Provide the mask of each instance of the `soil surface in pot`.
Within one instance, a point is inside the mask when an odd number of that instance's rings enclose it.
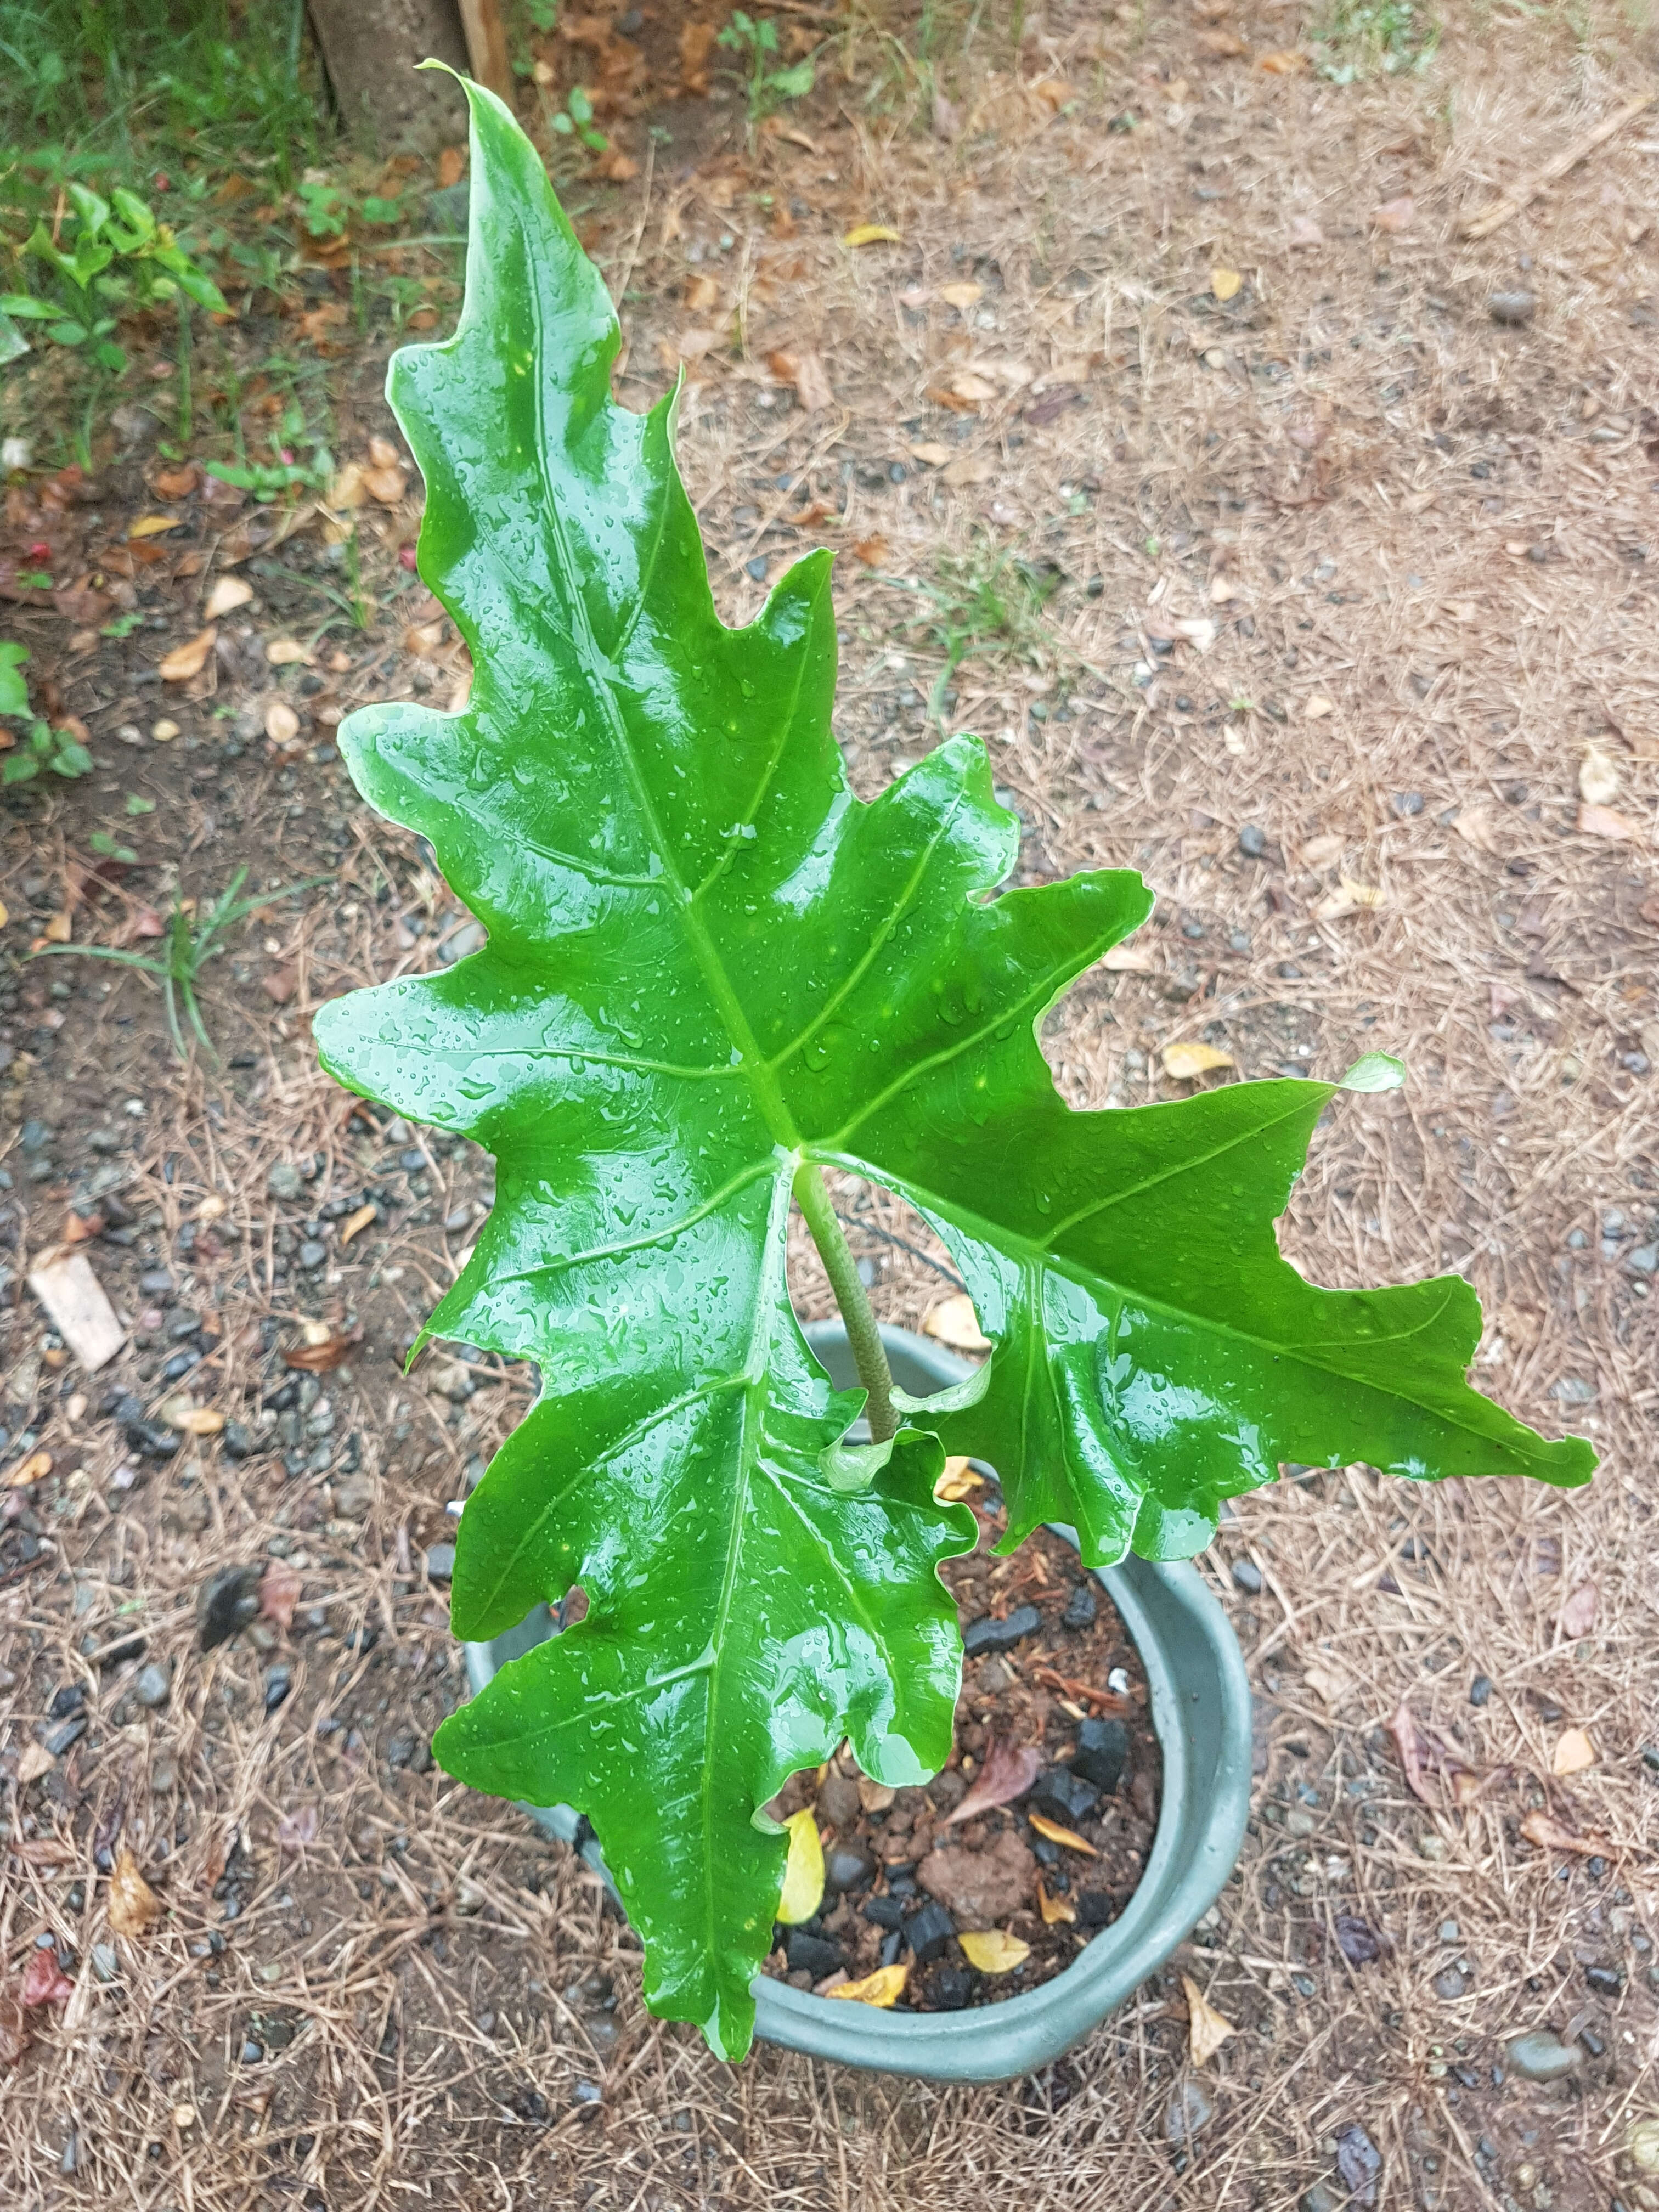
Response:
[[[1140,1661],[1105,1592],[1065,1541],[1041,1530],[1008,1559],[992,1555],[1006,1517],[989,1486],[973,1498],[981,1532],[979,1548],[942,1569],[958,1604],[966,1653],[951,1759],[928,1785],[891,1791],[860,1775],[846,1745],[823,1771],[794,1776],[773,1809],[786,1815],[811,1804],[823,1844],[827,1881],[820,1912],[796,1927],[780,1927],[766,1972],[823,1995],[888,1965],[908,1969],[896,2008],[931,2011],[988,2004],[1029,1991],[1073,1962],[1089,1939],[1121,1914],[1139,1881],[1158,1823],[1162,1765]],[[1025,1785],[1012,1802],[959,1816],[975,1782],[1027,1753],[1013,1779]],[[995,1934],[1015,1939],[1001,1954],[1017,1962],[1002,1971],[984,1970],[1000,1960],[969,1938]]]

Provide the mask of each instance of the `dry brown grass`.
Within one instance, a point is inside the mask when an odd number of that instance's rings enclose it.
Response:
[[[86,1968],[5,2087],[0,2201],[197,2212],[264,2206],[1285,2208],[1329,2170],[1344,2127],[1363,2124],[1382,2154],[1383,2205],[1658,2203],[1620,2157],[1631,2124],[1659,2106],[1650,1970],[1659,1782],[1638,1754],[1659,1733],[1653,1566],[1654,1303],[1624,1255],[1654,1234],[1656,125],[1638,124],[1492,240],[1458,242],[1456,221],[1595,118],[1652,65],[1613,10],[1468,9],[1421,78],[1344,89],[1206,58],[1185,16],[1032,5],[1018,64],[993,20],[953,81],[970,112],[952,146],[863,98],[889,46],[878,29],[915,34],[866,5],[848,82],[814,115],[819,152],[773,142],[758,183],[805,210],[781,240],[763,210],[703,173],[617,210],[632,307],[630,398],[655,388],[692,242],[721,274],[748,355],[710,362],[684,412],[685,461],[730,610],[754,605],[744,562],[793,537],[767,525],[854,463],[836,543],[884,537],[877,568],[842,561],[843,730],[861,788],[927,742],[919,711],[936,664],[902,628],[917,602],[887,579],[930,580],[986,542],[1055,560],[1073,581],[1053,600],[1031,659],[991,648],[958,677],[951,724],[992,736],[1034,875],[1108,863],[1141,866],[1161,895],[1150,969],[1090,978],[1049,1037],[1059,1080],[1079,1101],[1170,1094],[1157,1054],[1173,1040],[1224,1045],[1245,1074],[1285,1065],[1335,1074],[1363,1050],[1397,1052],[1413,1071],[1403,1093],[1345,1102],[1321,1134],[1285,1228],[1286,1249],[1333,1283],[1399,1279],[1450,1266],[1487,1302],[1483,1384],[1537,1423],[1594,1436],[1605,1466],[1589,1493],[1384,1485],[1362,1470],[1284,1483],[1242,1504],[1211,1564],[1252,1661],[1260,1699],[1260,1817],[1214,1923],[1176,1961],[1242,2029],[1207,2073],[1216,2117],[1179,2156],[1165,2139],[1166,2101],[1183,2077],[1184,2008],[1170,1974],[1039,2080],[992,2092],[866,2079],[766,2049],[732,2070],[641,2013],[631,1942],[568,1856],[436,1774],[387,1770],[394,1727],[425,1728],[457,1686],[441,1600],[416,1556],[441,1532],[441,1504],[523,1401],[516,1381],[492,1386],[459,1428],[416,1378],[376,1365],[338,1377],[339,1428],[357,1430],[373,1504],[304,1534],[304,1606],[326,1607],[333,1639],[296,1639],[289,1702],[261,1712],[258,1656],[240,1641],[203,1662],[187,1657],[195,1586],[205,1568],[295,1540],[258,1474],[204,1451],[113,1511],[103,1502],[110,1448],[87,1438],[89,1481],[55,1529],[71,1573],[0,1589],[0,1627],[30,1690],[74,1677],[82,1636],[120,1634],[124,1605],[142,1598],[152,1656],[176,1661],[171,1706],[106,1732],[9,1863],[0,1938],[13,1966],[51,1929],[85,1960],[107,1937],[89,1850],[124,1832],[165,1893],[169,1917],[106,1988]],[[270,1279],[264,1182],[274,1159],[350,1152],[339,1096],[310,1069],[303,1018],[285,1018],[243,1100],[153,1070],[159,1135],[134,1206],[154,1206],[169,1236],[209,1192],[230,1199],[229,1241],[255,1285]],[[374,1304],[388,1341],[447,1284],[461,1241],[428,1228],[380,1247],[330,1286],[341,1309]],[[1406,1792],[1382,1725],[1403,1700],[1492,1778],[1462,1814]],[[331,909],[286,955],[303,963],[299,1000],[425,957]],[[1500,2039],[1546,2022],[1603,2051],[1569,2088],[1495,2087]],[[758,402],[778,344],[817,345],[830,367],[834,415],[806,418]],[[1636,837],[1621,845],[1577,833],[1578,764],[1592,742],[1616,763]],[[915,1322],[945,1288],[927,1264],[876,1237],[862,1241],[891,1317]],[[443,903],[404,842],[365,820],[351,870]],[[1516,1840],[1530,1803],[1607,1839],[1601,1874]],[[1006,395],[953,416],[926,396],[969,359]],[[1376,1963],[1350,1969],[1334,1936],[1337,1911],[1356,1912],[1388,1936]],[[882,488],[908,447],[962,434],[951,484],[926,467]],[[227,1927],[210,1893],[234,1832],[243,1838],[242,1917]],[[1289,46],[1295,11],[1243,7],[1234,22],[1255,50]],[[216,1387],[230,1401],[253,1356],[228,1310]],[[1149,641],[1161,617],[1215,615],[1207,652]],[[1553,1753],[1569,1724],[1586,1729],[1599,1764],[1562,1783]],[[1563,1641],[1561,1601],[1586,1579],[1599,1586],[1593,1632]],[[1490,291],[1525,283],[1538,296],[1523,331],[1496,326]],[[935,289],[973,275],[991,323],[970,331]],[[476,1164],[440,1160],[441,1218],[477,1192]],[[1386,903],[1320,920],[1340,876],[1381,889]],[[299,2027],[286,2048],[244,2063],[255,2014]],[[1028,412],[1032,377],[1084,393],[1046,424]],[[904,244],[850,254],[851,222],[892,222]],[[356,1753],[311,1724],[317,1713],[362,1711]],[[1381,234],[1371,211],[1409,191],[1416,216],[1403,235]],[[279,1848],[283,1813],[314,1805],[315,1840]],[[1610,2002],[1588,1988],[1586,1963],[1621,1966],[1628,1982]],[[1247,1554],[1265,1578],[1247,1601],[1224,1572]],[[1228,307],[1210,301],[1210,270],[1248,282]],[[1320,247],[1291,250],[1287,226],[1312,216]],[[1467,1992],[1437,1993],[1433,1978],[1462,1958]],[[1605,1256],[1609,1208],[1636,1224]],[[1313,839],[1340,839],[1340,858],[1310,867]],[[1237,832],[1266,833],[1266,860],[1245,860]]]

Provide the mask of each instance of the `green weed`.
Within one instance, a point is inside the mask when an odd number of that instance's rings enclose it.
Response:
[[[1333,0],[1309,34],[1318,53],[1320,73],[1334,83],[1346,84],[1378,75],[1400,74],[1425,68],[1438,46],[1441,28],[1431,15],[1409,0]]]
[[[944,556],[934,580],[901,583],[927,602],[927,611],[906,625],[913,633],[922,632],[942,659],[929,695],[928,714],[938,727],[944,728],[945,694],[958,670],[972,658],[1000,650],[1030,660],[1036,658],[1051,640],[1043,611],[1061,580],[1058,571],[1042,571],[1005,549],[994,548],[988,542],[980,544],[966,556]]]
[[[718,34],[717,45],[739,58],[742,67],[737,76],[746,92],[750,135],[786,101],[801,99],[811,92],[815,82],[815,66],[811,57],[786,66],[778,66],[779,44],[776,27],[769,19],[755,19],[738,9]]]
[[[248,870],[239,867],[220,899],[198,915],[195,902],[175,900],[159,953],[153,956],[126,948],[70,945],[45,945],[34,957],[59,952],[107,959],[150,975],[161,983],[170,1035],[179,1058],[188,1057],[185,1023],[211,1059],[218,1058],[200,1012],[197,987],[204,967],[227,949],[222,940],[228,929],[253,912],[330,880],[321,876],[247,896],[240,896]],[[106,833],[94,833],[92,843],[102,834],[112,851],[117,850]],[[131,858],[124,848],[115,856]]]

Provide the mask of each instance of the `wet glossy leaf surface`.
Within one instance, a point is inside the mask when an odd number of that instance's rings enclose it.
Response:
[[[477,674],[463,714],[392,704],[352,716],[339,739],[360,788],[384,813],[432,840],[445,876],[489,932],[482,952],[325,1008],[315,1031],[331,1071],[402,1113],[473,1137],[498,1157],[497,1205],[430,1330],[539,1364],[544,1395],[471,1498],[459,1528],[452,1616],[460,1635],[489,1637],[580,1583],[587,1618],[511,1666],[439,1733],[438,1756],[474,1786],[586,1812],[646,1946],[648,2002],[740,2054],[785,1876],[786,1839],[754,1816],[788,1776],[850,1739],[863,1771],[892,1787],[921,1781],[947,1755],[961,1647],[937,1562],[974,1540],[968,1508],[933,1497],[947,1448],[992,1461],[1007,1486],[1011,1543],[1048,1517],[1075,1524],[1089,1563],[1199,1549],[1224,1498],[1273,1478],[1280,1460],[1371,1462],[1410,1474],[1528,1472],[1566,1483],[1588,1475],[1588,1446],[1543,1443],[1463,1383],[1480,1327],[1474,1292],[1455,1279],[1377,1292],[1322,1291],[1279,1260],[1273,1229],[1333,1085],[1237,1083],[1132,1113],[1073,1113],[1055,1092],[1034,1026],[1066,986],[1146,916],[1151,896],[1127,871],[991,896],[1015,866],[1018,825],[995,800],[983,747],[956,738],[866,805],[852,797],[830,728],[836,657],[827,556],[800,562],[745,630],[717,621],[696,522],[673,465],[668,403],[639,418],[609,399],[616,321],[527,143],[489,95],[474,88],[468,301],[454,340],[397,357],[390,390],[428,487],[420,566],[467,641]],[[800,1338],[783,1277],[791,1182],[806,1163],[865,1173],[910,1198],[951,1247],[995,1352],[981,1399],[904,1431],[861,1489],[824,1456],[860,1410],[858,1393],[835,1393]]]

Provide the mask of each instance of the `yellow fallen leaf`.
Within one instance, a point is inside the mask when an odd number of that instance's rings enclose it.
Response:
[[[3,900],[0,900],[0,928],[4,927],[9,919],[9,909],[6,908]]]
[[[909,1972],[908,1965],[896,1964],[879,1968],[861,1980],[844,1983],[825,1993],[830,1997],[859,2002],[879,2008],[890,2008],[903,1991]]]
[[[1194,2065],[1205,2064],[1237,2029],[1209,2004],[1196,1984],[1189,1976],[1182,1975],[1182,1985],[1188,2002],[1189,2018],[1190,2057]]]
[[[927,1312],[922,1324],[924,1332],[952,1349],[967,1352],[989,1351],[991,1345],[980,1328],[971,1297],[965,1291],[947,1298]]]
[[[1299,857],[1304,866],[1312,869],[1323,868],[1340,860],[1343,849],[1344,839],[1334,833],[1325,833],[1313,838],[1301,848]]]
[[[1149,949],[1136,945],[1118,945],[1109,948],[1103,957],[1102,965],[1114,972],[1128,972],[1147,974],[1156,972],[1157,964],[1156,957]]]
[[[1226,267],[1217,267],[1211,270],[1211,288],[1215,299],[1224,302],[1235,297],[1242,288],[1243,280],[1240,272]]]
[[[947,1458],[933,1494],[939,1502],[956,1502],[970,1497],[973,1491],[983,1486],[983,1478],[971,1468],[969,1460],[964,1456]]]
[[[46,942],[56,944],[69,944],[71,940],[72,926],[70,915],[66,910],[52,914],[45,927],[42,935]]]
[[[1041,1916],[1046,1925],[1074,1924],[1077,1917],[1075,1910],[1068,1899],[1056,1896],[1050,1896],[1040,1878],[1036,1885],[1037,1899]]]
[[[1587,804],[1580,806],[1577,819],[1578,832],[1614,841],[1636,841],[1641,834],[1638,825],[1628,817],[1604,805]]]
[[[958,1936],[960,1947],[971,1965],[982,1972],[997,1976],[1017,1969],[1030,1954],[1030,1946],[1004,1930],[994,1929],[987,1931],[966,1931]]]
[[[1311,720],[1319,720],[1329,716],[1334,710],[1334,703],[1329,698],[1316,694],[1307,700],[1304,709],[1305,719]]]
[[[222,575],[216,582],[204,606],[204,614],[210,620],[217,619],[251,602],[254,596],[253,588],[240,578]]]
[[[146,1881],[130,1847],[124,1844],[118,1846],[110,1882],[107,1909],[109,1924],[116,1934],[131,1938],[143,1935],[153,1924],[162,1911],[161,1899]]]
[[[1265,73],[1279,75],[1305,74],[1311,67],[1310,57],[1298,50],[1275,50],[1257,57],[1254,66]]]
[[[216,635],[216,628],[210,624],[194,637],[176,647],[162,659],[158,671],[162,680],[168,683],[185,681],[200,672],[213,648]]]
[[[342,1230],[340,1241],[343,1248],[347,1245],[360,1233],[374,1224],[378,1217],[376,1206],[370,1201],[355,1211],[345,1222]]]
[[[313,651],[297,640],[289,638],[272,639],[265,647],[265,658],[270,665],[281,665],[311,663],[313,658]]]
[[[792,1814],[785,1825],[788,1834],[788,1853],[780,1902],[775,1917],[786,1924],[796,1924],[812,1917],[823,1899],[825,1875],[822,1844],[813,1813],[808,1808]]]
[[[25,1787],[50,1771],[55,1764],[54,1756],[38,1742],[30,1742],[24,1748],[20,1757],[16,1777],[18,1787]]]
[[[168,514],[153,514],[136,518],[129,526],[126,535],[129,540],[139,540],[162,534],[182,526],[182,518]]]
[[[1581,797],[1587,805],[1608,807],[1618,794],[1620,784],[1618,769],[1611,757],[1592,744],[1585,753],[1578,771],[1578,786]]]
[[[965,313],[983,297],[983,287],[976,282],[968,281],[944,285],[939,288],[938,295],[942,301]]]
[[[1234,1066],[1233,1055],[1221,1048],[1200,1042],[1173,1043],[1164,1048],[1161,1055],[1165,1072],[1176,1079],[1189,1080],[1212,1071]]]
[[[901,243],[901,234],[896,228],[878,224],[863,224],[854,227],[846,233],[842,243],[848,247],[856,248],[883,242]]]
[[[997,386],[973,370],[964,370],[957,373],[950,379],[949,389],[958,399],[977,404],[994,399],[997,395]]]
[[[1075,1832],[1033,1812],[1029,1815],[1030,1826],[1040,1835],[1058,1844],[1091,1856],[1099,1856],[1097,1848]]]
[[[1452,826],[1460,838],[1478,850],[1491,854],[1498,850],[1496,831],[1498,817],[1494,808],[1482,803],[1477,803],[1461,809]]]
[[[27,1487],[40,1480],[51,1471],[53,1463],[51,1453],[37,1449],[9,1471],[5,1478],[5,1486],[9,1488]]]
[[[1589,1736],[1583,1729],[1572,1728],[1565,1731],[1556,1743],[1552,1761],[1552,1772],[1558,1777],[1565,1777],[1587,1771],[1597,1764],[1597,1754]]]
[[[909,449],[913,457],[928,467],[944,468],[953,459],[953,448],[939,441],[923,441],[911,446]]]
[[[1340,888],[1354,907],[1375,910],[1385,908],[1389,903],[1387,892],[1380,889],[1346,877],[1340,878]]]

